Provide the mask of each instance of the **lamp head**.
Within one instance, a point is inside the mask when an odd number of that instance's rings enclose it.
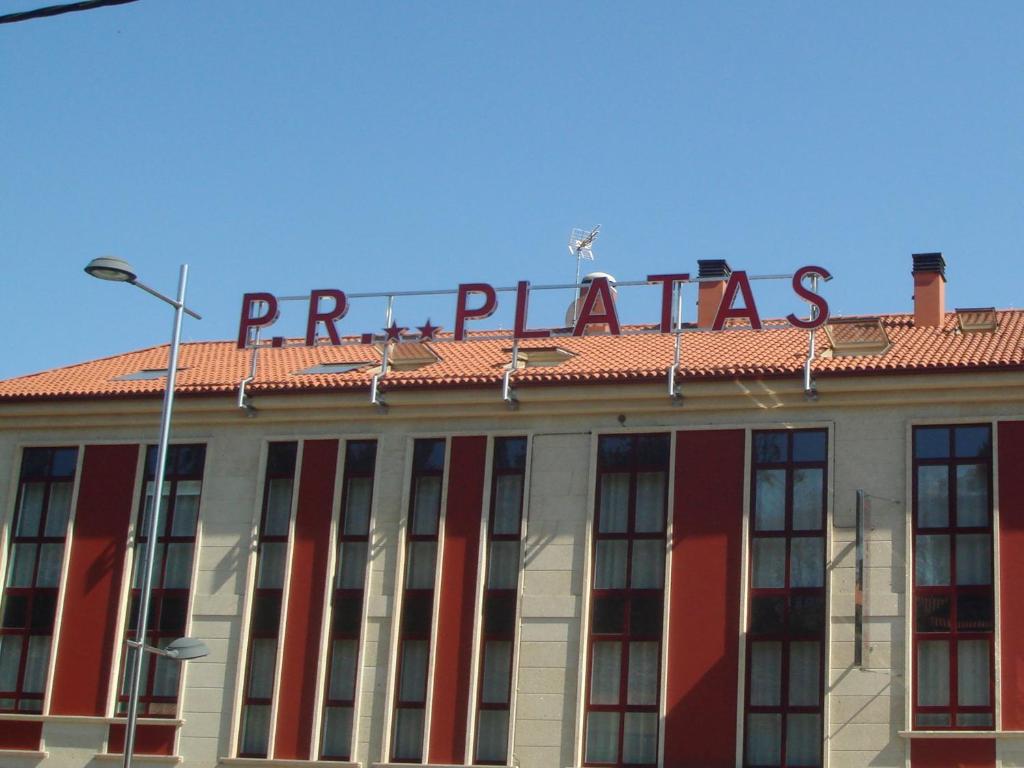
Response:
[[[127,261],[114,257],[107,257],[94,258],[84,269],[86,273],[99,279],[123,282],[134,282],[137,276],[133,268]]]
[[[204,657],[209,654],[209,650],[205,643],[201,640],[193,638],[183,637],[175,640],[168,644],[163,650],[165,655],[176,660],[181,661],[189,660]]]

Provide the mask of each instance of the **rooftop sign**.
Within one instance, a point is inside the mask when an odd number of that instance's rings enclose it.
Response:
[[[528,305],[531,289],[529,281],[519,281],[515,288],[498,288],[483,282],[460,284],[456,290],[347,295],[339,289],[314,289],[305,297],[278,297],[268,292],[246,293],[243,297],[237,341],[239,349],[251,346],[258,332],[273,325],[280,315],[280,302],[288,300],[308,301],[304,345],[312,346],[325,341],[319,334],[322,326],[331,345],[407,340],[460,341],[467,337],[467,323],[489,318],[498,309],[498,292],[515,292],[515,317],[512,339],[534,339],[568,335],[580,336],[598,329],[612,335],[622,333],[614,299],[616,288],[624,286],[661,285],[660,319],[651,333],[674,333],[682,330],[680,307],[681,292],[684,284],[708,281],[690,278],[688,273],[648,275],[644,281],[613,283],[603,275],[582,286],[535,286],[534,290],[572,287],[580,290],[575,321],[561,328],[528,328]],[[396,295],[425,295],[446,294],[456,296],[452,337],[436,338],[440,327],[428,323],[418,327],[418,336],[405,334],[408,328],[398,326],[391,316],[391,302]],[[758,278],[736,270],[725,281],[724,293],[711,329],[721,331],[730,320],[745,320],[753,330],[762,327],[750,281]],[[795,328],[812,331],[828,322],[829,310],[826,300],[813,288],[817,278],[829,280],[832,276],[824,267],[804,266],[791,275],[768,277],[790,279],[793,293],[811,306],[810,319],[803,319],[792,313],[785,318]],[[388,298],[388,324],[383,333],[362,333],[344,340],[337,325],[347,314],[350,298]],[[284,346],[285,338],[277,336],[271,338],[271,346]],[[812,279],[812,288],[804,283]]]

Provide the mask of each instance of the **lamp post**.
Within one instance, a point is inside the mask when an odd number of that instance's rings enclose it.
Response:
[[[180,268],[177,298],[173,300],[139,281],[133,268],[128,262],[113,257],[94,258],[84,269],[86,273],[99,279],[132,284],[173,307],[174,315],[165,390],[162,409],[152,510],[145,523],[146,548],[135,639],[125,642],[135,652],[131,655],[128,707],[124,747],[124,768],[131,768],[138,713],[138,707],[144,652],[153,652],[181,661],[206,655],[207,650],[203,642],[184,638],[174,641],[165,649],[157,649],[145,644],[145,636],[149,613],[157,534],[157,523],[162,496],[179,353],[182,316],[184,312],[199,320],[201,316],[184,305],[187,281],[188,265],[183,263]]]

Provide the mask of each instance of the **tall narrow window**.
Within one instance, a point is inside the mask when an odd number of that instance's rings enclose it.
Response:
[[[477,701],[477,728],[475,758],[477,764],[507,765],[507,756],[512,668],[517,607],[517,590],[520,567],[522,518],[527,442],[526,437],[507,437],[494,440],[490,516],[487,529],[487,563],[483,602],[483,628],[481,640],[481,656]]]
[[[156,527],[157,543],[154,563],[150,610],[145,642],[151,646],[162,647],[185,634],[189,602],[205,452],[205,445],[174,445],[169,447],[162,495]],[[145,717],[173,717],[177,712],[180,666],[179,662],[154,654],[146,654],[142,669],[138,714]],[[147,451],[143,495],[135,538],[133,573],[128,633],[134,640],[137,624],[147,538],[145,534],[153,507],[157,448],[151,445]],[[128,649],[122,674],[122,687],[117,706],[118,714],[127,712],[130,676],[126,671],[136,649]]]
[[[753,432],[748,628],[746,655],[745,734],[745,766],[771,768],[782,766],[821,766],[823,729],[822,719],[825,636],[825,547],[827,431],[823,430]]]
[[[297,442],[279,442],[269,444],[259,528],[255,583],[251,613],[247,662],[238,755],[248,757],[267,757],[279,637],[280,616],[285,576],[296,464]]]
[[[76,448],[26,448],[23,454],[15,516],[12,525],[7,568],[0,617],[0,711],[41,713],[48,668],[77,457]]]
[[[394,762],[418,762],[422,761],[431,633],[432,629],[437,552],[445,452],[445,439],[421,439],[415,441],[411,490],[406,531],[404,588],[401,615],[398,661],[398,683],[395,693],[394,720],[391,749]]]
[[[917,729],[992,729],[994,725],[994,595],[993,591],[991,429],[987,424],[949,427],[918,427],[914,429],[914,508],[913,581],[914,613],[913,650],[915,663],[913,720]]]
[[[656,765],[658,756],[660,669],[665,571],[667,485],[671,441],[667,434],[602,436],[598,445],[597,481],[586,702],[585,764],[592,766]]]
[[[333,586],[329,656],[321,751],[323,759],[351,760],[354,711],[357,693],[356,686],[368,551],[376,449],[376,441],[349,441],[346,446],[344,476],[338,532],[338,546]]]

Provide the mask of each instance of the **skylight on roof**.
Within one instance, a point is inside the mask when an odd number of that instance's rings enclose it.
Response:
[[[137,381],[154,380],[167,377],[168,369],[142,369],[142,370],[113,377],[113,381]],[[179,367],[179,371],[184,370]]]
[[[536,347],[532,348],[519,348],[518,357],[515,363],[515,368],[553,367],[561,364],[573,358],[574,354],[558,347]],[[513,350],[507,347],[503,352],[510,354]]]
[[[959,331],[963,333],[993,331],[997,329],[998,323],[995,308],[956,308],[956,313]]]
[[[321,363],[302,370],[293,372],[293,375],[332,374],[341,374],[366,367],[375,363],[368,361],[360,362],[328,363]]]
[[[890,347],[890,339],[879,317],[855,317],[851,318],[832,318],[825,327],[825,331],[831,345],[833,354],[839,356],[871,355],[882,354]]]

